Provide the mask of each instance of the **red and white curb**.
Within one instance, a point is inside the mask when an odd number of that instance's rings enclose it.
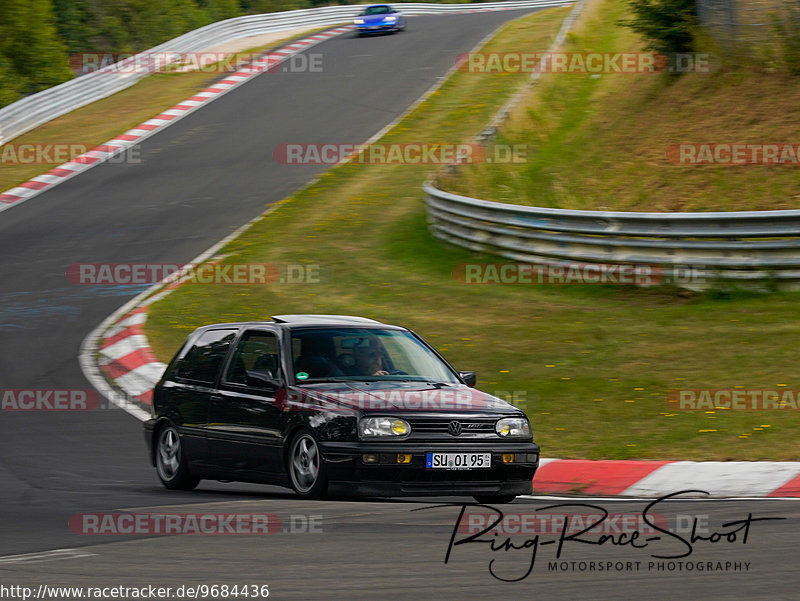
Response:
[[[0,212],[17,205],[123,152],[205,105],[236,88],[253,78],[274,68],[288,58],[328,39],[352,30],[354,26],[346,25],[313,35],[256,58],[247,66],[225,77],[204,90],[194,95],[151,119],[66,163],[0,194]]]
[[[171,282],[164,281],[145,291],[146,299],[135,304],[135,308],[121,312],[121,316],[113,320],[96,341],[96,361],[100,371],[132,400],[145,406],[151,405],[153,390],[166,368],[166,364],[158,360],[150,347],[143,330],[149,306],[169,294],[191,278],[188,274]],[[217,256],[207,264],[213,264],[222,257]],[[149,294],[160,288],[156,294]]]
[[[561,494],[566,493],[593,496],[609,496],[654,498],[679,491],[692,489],[706,492],[712,497],[740,497],[771,498],[800,497],[800,462],[736,461],[717,462],[610,460],[605,461],[542,459],[533,483],[534,494]],[[696,496],[700,498],[707,496],[698,493],[691,495],[682,495],[681,499]]]
[[[98,362],[100,369],[130,397],[148,406],[151,402],[153,389],[167,366],[158,360],[150,348],[142,329],[147,315],[145,307],[132,311],[106,332],[98,349]]]

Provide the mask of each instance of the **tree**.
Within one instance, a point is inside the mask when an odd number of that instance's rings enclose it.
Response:
[[[198,0],[199,7],[203,9],[211,22],[215,22],[239,16],[241,12],[238,0]]]
[[[0,55],[0,107],[10,104],[18,99],[22,94],[25,83],[14,70],[13,65],[4,56]],[[0,142],[2,137],[0,135]]]
[[[694,40],[693,33],[697,24],[697,12],[695,0],[630,0],[629,6],[634,14],[634,19],[622,21],[622,24],[642,35],[648,42],[647,49],[667,54],[674,53],[686,53],[694,50]]]
[[[53,0],[54,9],[58,34],[70,54],[82,52],[95,49],[92,41],[97,34],[97,25],[90,0]]]
[[[0,5],[0,55],[6,62],[7,66],[3,70],[3,88],[17,88],[23,93],[32,93],[63,82],[72,77],[65,48],[57,34],[51,0],[4,0]],[[10,86],[5,82],[6,77],[12,82]]]

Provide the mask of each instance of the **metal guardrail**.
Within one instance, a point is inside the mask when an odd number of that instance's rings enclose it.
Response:
[[[752,283],[763,288],[766,282],[776,282],[786,287],[800,288],[800,210],[690,213],[649,213],[570,210],[499,203],[462,196],[441,190],[429,182],[424,185],[430,229],[437,238],[468,249],[500,256],[520,262],[544,265],[573,265],[580,263],[627,264],[656,266],[666,280],[687,288],[702,289],[723,281]],[[488,145],[511,109],[528,91],[524,86],[498,113],[477,141]],[[579,0],[565,20],[550,51],[558,48],[583,7],[583,0]],[[534,81],[538,75],[538,71],[531,76]]]
[[[435,237],[468,249],[497,255],[521,262],[545,264],[565,264],[573,262],[623,264],[656,264],[664,267],[691,268],[693,275],[691,288],[702,288],[717,280],[800,282],[800,210],[691,213],[652,213],[589,211],[534,207],[493,202],[461,196],[438,189],[431,182],[424,185],[430,227]]]
[[[315,28],[335,25],[350,21],[363,9],[363,5],[348,5],[306,9],[238,17],[208,25],[173,39],[119,63],[119,69],[89,73],[22,99],[0,110],[0,145],[59,116],[132,86],[147,74],[145,68],[126,72],[125,65],[147,64],[148,56],[152,54],[197,52],[231,40],[301,27]],[[393,5],[408,15],[434,14],[473,10],[505,10],[569,5],[571,0],[515,0],[514,1],[471,4],[450,4],[402,3]]]

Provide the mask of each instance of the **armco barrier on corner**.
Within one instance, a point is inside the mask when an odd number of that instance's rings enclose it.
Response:
[[[424,185],[430,227],[436,237],[462,247],[505,257],[519,262],[561,264],[572,262],[658,264],[664,267],[686,268],[692,271],[692,279],[679,285],[689,288],[705,288],[715,281],[762,283],[769,280],[782,287],[795,288],[800,285],[800,210],[688,213],[654,213],[591,211],[544,208],[500,203],[466,197],[440,190],[429,182]]]

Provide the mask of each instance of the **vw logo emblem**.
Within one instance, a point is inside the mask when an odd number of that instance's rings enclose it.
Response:
[[[459,436],[462,431],[462,426],[460,422],[454,420],[449,423],[448,428],[449,433],[453,436]]]

